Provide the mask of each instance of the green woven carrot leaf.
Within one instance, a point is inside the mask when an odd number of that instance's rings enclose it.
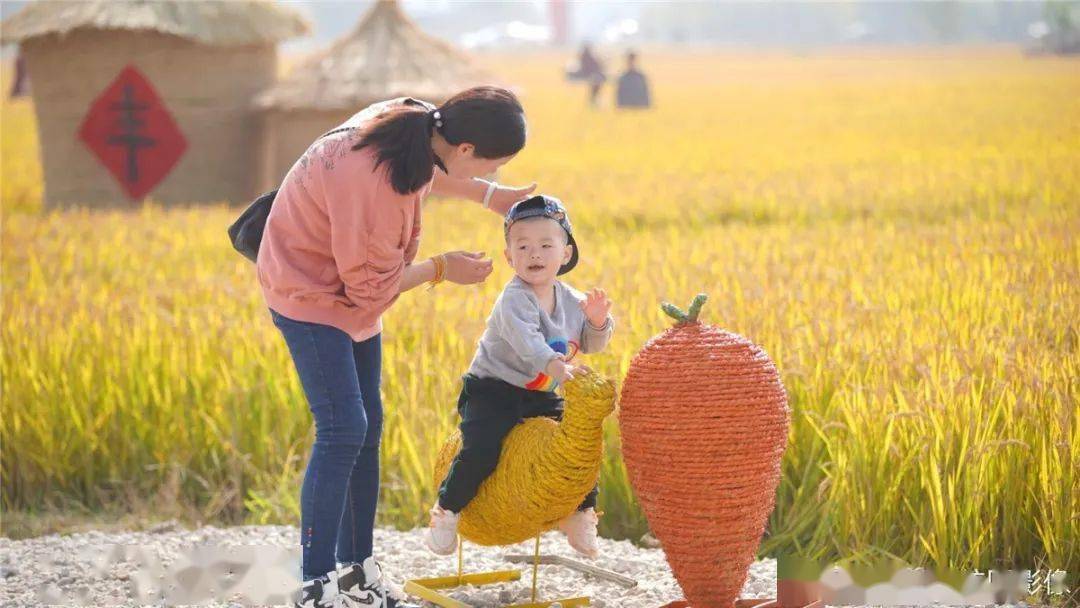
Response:
[[[701,309],[707,298],[707,294],[699,293],[693,300],[687,312],[685,312],[680,308],[666,301],[661,303],[661,307],[664,313],[677,321],[677,323],[691,323],[698,322],[698,318]]]

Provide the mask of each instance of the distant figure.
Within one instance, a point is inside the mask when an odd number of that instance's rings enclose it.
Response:
[[[28,79],[24,56],[19,52],[15,61],[15,74],[9,96],[11,98],[21,97],[27,94],[28,90]]]
[[[637,69],[636,62],[637,56],[634,51],[629,51],[626,56],[627,62],[626,71],[617,79],[616,96],[616,105],[620,108],[648,108],[651,104],[648,83],[644,74]]]
[[[569,80],[581,80],[589,83],[589,100],[591,105],[596,106],[600,88],[606,80],[603,65],[592,52],[591,45],[587,42],[583,43],[576,70],[566,72]]]

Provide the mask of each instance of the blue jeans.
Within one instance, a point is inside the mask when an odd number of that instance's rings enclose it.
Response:
[[[336,569],[335,559],[342,564],[361,563],[372,554],[374,520],[379,491],[379,450],[383,415],[380,394],[381,357],[381,333],[361,342],[354,342],[346,332],[327,325],[290,319],[270,309],[272,319],[283,335],[297,370],[315,425],[315,439],[301,490],[302,577],[306,582]]]

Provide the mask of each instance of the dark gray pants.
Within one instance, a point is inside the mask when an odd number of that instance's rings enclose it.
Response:
[[[564,402],[562,397],[551,391],[538,391],[516,386],[496,378],[482,378],[467,373],[463,378],[463,385],[457,406],[461,419],[462,448],[450,467],[447,475],[439,489],[439,506],[456,513],[461,511],[476,494],[480,485],[496,468],[504,438],[524,418],[540,416],[561,420]],[[597,484],[584,499],[578,510],[595,508],[598,489]]]

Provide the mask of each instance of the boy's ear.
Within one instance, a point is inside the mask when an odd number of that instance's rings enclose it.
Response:
[[[573,252],[573,245],[568,244],[564,246],[564,253],[562,263],[565,264],[569,262],[572,256]]]
[[[508,264],[512,265],[512,261],[508,246],[503,249],[504,256]]]

